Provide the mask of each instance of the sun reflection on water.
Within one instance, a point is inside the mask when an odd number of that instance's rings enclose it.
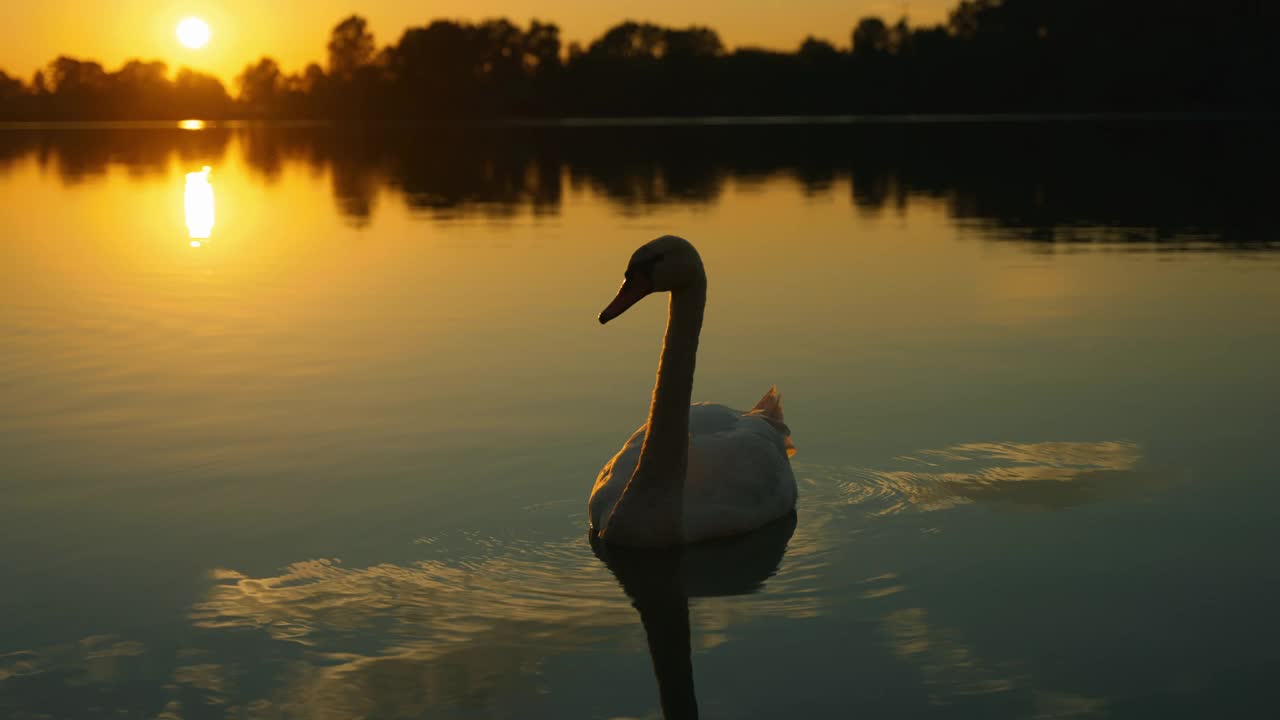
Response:
[[[213,189],[209,181],[210,167],[205,165],[199,172],[186,173],[186,185],[184,195],[185,218],[192,247],[201,247],[201,241],[210,238],[215,221],[215,210]]]

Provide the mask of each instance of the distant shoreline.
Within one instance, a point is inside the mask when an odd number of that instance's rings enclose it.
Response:
[[[414,123],[394,124],[379,122],[357,123],[323,120],[232,119],[228,120],[82,120],[0,121],[0,130],[181,130],[198,132],[206,130],[264,128],[290,129],[359,128],[388,129],[438,128],[457,129],[554,128],[734,127],[837,126],[876,125],[938,125],[1103,122],[1114,121],[1133,122],[1242,121],[1277,117],[1277,113],[1237,111],[1117,112],[874,114],[841,115],[678,116],[523,118],[481,121],[470,123]]]

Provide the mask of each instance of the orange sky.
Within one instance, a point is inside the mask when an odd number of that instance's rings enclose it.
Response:
[[[522,24],[534,17],[559,23],[565,42],[590,40],[615,23],[627,18],[678,26],[700,23],[717,29],[727,46],[752,45],[792,49],[809,33],[844,46],[857,19],[870,14],[894,19],[908,8],[913,25],[940,22],[959,0],[703,0],[658,0],[602,2],[595,0],[346,0],[60,0],[56,2],[14,1],[0,3],[0,69],[25,77],[60,54],[100,60],[112,70],[131,57],[163,60],[175,68],[183,65],[215,73],[229,81],[249,62],[266,53],[278,58],[288,70],[298,69],[310,61],[322,61],[328,32],[336,22],[356,9],[369,20],[380,46],[395,41],[406,27],[442,17],[472,19],[504,16]],[[210,46],[197,52],[179,47],[173,32],[178,20],[189,15],[204,17],[214,29]]]

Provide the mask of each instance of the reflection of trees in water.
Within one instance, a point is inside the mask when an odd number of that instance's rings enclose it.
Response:
[[[410,209],[439,215],[474,212],[494,216],[510,216],[527,207],[542,215],[559,210],[561,187],[560,158],[545,155],[537,144],[506,141],[500,137],[433,130],[429,140],[418,130],[392,130],[375,136],[321,128],[257,129],[239,131],[246,163],[270,182],[279,176],[285,164],[303,162],[317,172],[330,170],[334,201],[341,212],[361,226],[372,218],[378,194],[385,189],[397,192]]]
[[[390,190],[412,209],[440,217],[471,213],[501,218],[526,211],[552,215],[560,210],[565,183],[611,202],[621,212],[638,215],[668,204],[715,204],[730,181],[748,184],[782,176],[796,180],[807,195],[823,195],[847,181],[853,208],[874,215],[888,208],[902,211],[912,200],[942,201],[956,220],[985,228],[984,236],[1053,245],[1087,242],[1181,247],[1177,240],[1191,239],[1235,246],[1276,247],[1268,226],[1270,164],[1279,157],[1277,140],[1260,123],[1184,120],[1155,122],[1125,121],[881,124],[846,126],[591,127],[521,128],[455,131],[405,129],[362,134],[322,128],[249,128],[195,132],[124,130],[7,132],[0,136],[0,166],[31,153],[71,184],[117,163],[144,177],[161,175],[174,155],[191,164],[217,164],[234,137],[249,168],[272,184],[289,165],[303,164],[315,173],[330,172],[336,207],[359,225],[371,221],[380,191]]]
[[[228,131],[191,132],[175,129],[96,129],[91,131],[74,129],[46,129],[42,130],[0,130],[0,170],[5,169],[5,158],[35,157],[42,169],[52,169],[64,184],[73,185],[106,174],[111,166],[123,168],[132,178],[163,179],[170,170],[170,164],[175,158],[187,166],[218,165],[224,157],[231,137]]]
[[[992,236],[1038,242],[1153,242],[1193,237],[1242,244],[1270,241],[1263,222],[1268,201],[1266,175],[1278,145],[1258,125],[1187,122],[1143,123],[1136,122],[838,126],[789,128],[750,127],[514,129],[436,137],[329,138],[328,152],[336,170],[358,162],[363,170],[384,172],[386,183],[401,190],[412,208],[505,214],[530,206],[546,212],[559,208],[562,170],[574,188],[585,188],[629,213],[642,213],[662,204],[718,202],[727,181],[787,176],[795,178],[809,195],[829,192],[839,178],[848,178],[853,206],[870,213],[903,208],[913,199],[943,199],[955,218],[990,225]],[[342,148],[351,141],[372,146],[361,153]]]
[[[315,175],[321,174],[328,164],[330,154],[315,141],[314,130],[304,128],[292,129],[261,127],[248,127],[234,131],[243,157],[247,166],[269,183],[276,182],[287,165],[305,166]]]
[[[497,216],[511,215],[523,207],[541,212],[558,211],[561,200],[560,159],[538,144],[499,137],[437,134],[430,143],[407,141],[400,152],[391,155],[387,170],[389,182],[403,193],[409,206],[416,210],[439,212],[471,209]]]
[[[945,156],[917,161],[923,164],[944,160],[945,166],[967,168],[963,182],[952,181],[952,211],[957,218],[991,223],[1011,239],[1049,243],[1098,238],[1097,233],[1080,233],[1079,229],[1099,226],[1132,229],[1130,236],[1101,238],[1114,241],[1168,241],[1195,234],[1230,243],[1255,243],[1272,239],[1261,224],[1266,204],[1266,176],[1280,146],[1259,124],[1244,124],[1185,123],[1088,125],[1045,133],[1030,125],[991,130],[984,143],[944,142]],[[999,149],[984,159],[984,147]]]

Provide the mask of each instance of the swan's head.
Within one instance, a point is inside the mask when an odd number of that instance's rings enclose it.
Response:
[[[646,243],[634,252],[624,274],[624,281],[615,298],[599,315],[599,322],[603,324],[620,315],[641,299],[654,292],[676,291],[705,284],[706,278],[700,256],[691,243],[679,237],[667,235]]]

